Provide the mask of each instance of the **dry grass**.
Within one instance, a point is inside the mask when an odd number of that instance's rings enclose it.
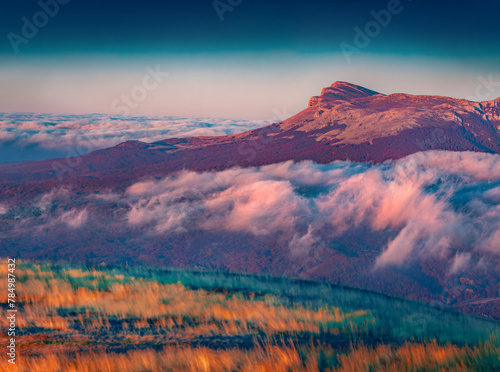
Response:
[[[52,271],[50,267],[31,264],[19,265],[16,273],[18,280],[16,284],[17,300],[23,304],[17,320],[17,328],[25,334],[50,334],[81,341],[89,341],[101,332],[121,342],[144,342],[149,334],[176,341],[187,341],[195,337],[206,336],[265,335],[328,332],[335,334],[368,328],[374,321],[367,311],[344,312],[334,306],[313,309],[298,305],[288,306],[281,305],[277,297],[267,296],[257,299],[251,296],[210,292],[203,290],[192,290],[179,283],[163,284],[154,281],[120,275],[110,275],[102,271],[92,270],[88,271],[75,269]],[[6,310],[0,309],[0,328],[7,325]],[[0,293],[7,293],[5,281],[0,281]],[[0,267],[0,275],[6,275],[6,267]]]
[[[430,370],[443,371],[500,370],[500,348],[496,339],[473,347],[459,347],[449,344],[441,347],[434,342],[423,344],[410,344],[397,348],[393,348],[383,345],[376,348],[361,347],[348,354],[340,355],[339,360],[341,367],[336,370],[344,372],[373,370],[394,372],[403,371],[426,371]]]
[[[360,347],[344,354],[327,347],[309,347],[298,349],[292,345],[278,346],[270,344],[245,351],[239,349],[221,350],[214,350],[207,348],[177,347],[167,347],[161,351],[133,351],[126,354],[90,353],[71,355],[64,355],[53,353],[21,359],[17,365],[0,371],[41,372],[91,372],[95,371],[106,372],[173,371],[213,372],[224,371],[262,371],[283,372],[306,371],[310,372],[329,371],[349,372],[382,371],[398,372],[403,371],[447,371],[498,370],[500,366],[500,348],[491,341],[472,348],[466,347],[460,348],[452,345],[440,346],[435,343],[421,344],[410,344],[397,348],[386,346],[374,348]]]
[[[160,352],[148,351],[138,351],[125,354],[108,354],[104,353],[80,355],[76,357],[53,354],[25,359],[15,367],[9,370],[28,372],[73,372],[114,371],[118,372],[147,371],[247,371],[282,371],[299,370],[302,364],[297,351],[293,348],[284,348],[270,347],[249,352],[238,350],[222,350],[216,351],[206,348],[194,349],[190,348],[170,347]]]
[[[179,283],[167,284],[120,274],[114,275],[98,270],[64,269],[25,263],[17,266],[17,299],[22,305],[17,317],[17,325],[22,334],[17,337],[18,357],[16,366],[0,363],[0,371],[46,372],[67,371],[113,371],[128,372],[153,371],[337,371],[500,370],[500,344],[497,338],[469,347],[460,347],[452,344],[440,345],[435,342],[411,343],[401,346],[354,346],[335,349],[312,342],[307,346],[293,344],[299,339],[326,335],[337,341],[339,335],[350,336],[353,341],[366,340],[376,322],[368,311],[345,312],[338,308],[329,306],[314,308],[296,304],[284,305],[278,296],[218,292],[191,289]],[[0,309],[0,327],[6,327],[6,311]],[[250,341],[235,344],[233,337],[250,337]],[[6,281],[0,281],[0,293],[7,293]],[[5,266],[0,266],[0,276],[6,276]],[[0,340],[3,344],[7,337],[0,333]],[[234,345],[242,345],[249,349],[240,348]],[[225,339],[224,349],[219,347]],[[133,350],[139,346],[144,350]]]

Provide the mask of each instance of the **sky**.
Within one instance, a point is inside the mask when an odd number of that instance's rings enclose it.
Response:
[[[4,2],[0,7],[0,113],[22,112],[68,114],[87,114],[204,117],[263,120],[271,120],[278,111],[291,116],[307,106],[308,99],[336,81],[348,81],[384,93],[436,94],[462,98],[480,97],[488,100],[500,96],[500,32],[497,26],[500,2],[492,0],[478,2],[413,0],[359,1],[196,0],[174,1],[20,0],[15,2]]]

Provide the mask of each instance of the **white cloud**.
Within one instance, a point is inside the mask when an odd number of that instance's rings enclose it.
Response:
[[[465,269],[469,266],[471,259],[471,254],[469,253],[459,253],[454,257],[452,266],[450,270],[451,274],[455,274]]]
[[[8,114],[0,113],[0,154],[2,147],[9,150],[9,161],[22,160],[39,160],[44,158],[80,155],[99,149],[113,146],[129,140],[137,140],[145,142],[153,142],[175,137],[206,136],[214,136],[239,133],[269,124],[261,119],[256,121],[200,118],[189,119],[174,117],[134,117],[128,118],[107,116],[98,114],[90,115],[76,115],[72,116],[43,114]]]
[[[448,257],[454,249],[470,249],[475,251],[500,253],[500,200],[494,182],[500,182],[500,156],[474,153],[452,153],[436,151],[416,154],[400,160],[377,165],[369,165],[340,162],[324,165],[307,162],[296,164],[289,162],[257,168],[234,169],[216,173],[184,172],[160,181],[139,182],[128,189],[128,198],[133,196],[135,200],[129,214],[129,222],[136,225],[145,224],[157,225],[156,231],[165,233],[178,231],[180,225],[184,229],[202,229],[216,231],[244,232],[259,235],[279,234],[288,236],[289,245],[293,252],[306,251],[318,241],[328,239],[342,239],[343,234],[357,227],[370,228],[373,232],[394,231],[396,236],[388,241],[377,261],[377,266],[399,265],[421,256]],[[457,209],[453,202],[467,189],[461,207]],[[454,271],[466,263],[463,257],[452,265]],[[487,176],[476,169],[489,170]],[[312,187],[317,193],[308,194]],[[493,186],[485,188],[485,181]]]
[[[88,217],[88,214],[86,210],[77,210],[75,209],[61,214],[58,221],[65,224],[69,227],[75,229],[82,227],[87,221]]]
[[[500,255],[500,155],[474,153],[454,153],[434,151],[415,154],[399,160],[376,165],[342,162],[320,165],[309,161],[296,164],[291,161],[257,168],[234,168],[219,172],[198,172],[183,171],[160,180],[143,180],[132,185],[123,193],[113,192],[83,197],[78,201],[72,201],[65,190],[56,190],[39,199],[37,204],[42,211],[44,220],[64,221],[71,228],[87,227],[102,219],[132,231],[135,237],[182,234],[186,236],[196,236],[199,231],[214,234],[249,234],[259,238],[263,237],[289,249],[291,255],[308,254],[311,250],[328,247],[331,242],[342,242],[345,237],[359,229],[371,232],[374,242],[384,238],[384,244],[373,248],[381,251],[375,263],[376,267],[391,265],[401,266],[419,259],[432,258],[447,260],[451,273],[462,270],[485,255]],[[59,208],[71,212],[60,213]]]
[[[6,205],[2,204],[0,204],[0,215],[7,214],[9,210],[9,209]]]

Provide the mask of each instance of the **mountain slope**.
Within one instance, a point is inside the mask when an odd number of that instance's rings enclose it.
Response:
[[[500,100],[479,103],[437,96],[385,95],[346,83],[336,83],[311,100],[307,108],[293,117],[260,129],[229,136],[169,139],[150,144],[132,141],[74,158],[15,164],[0,165],[0,241],[6,255],[26,258],[85,261],[95,263],[152,263],[180,267],[197,267],[255,273],[269,273],[322,280],[425,301],[438,301],[461,310],[500,319],[500,303],[498,227],[500,223],[500,156],[483,153],[499,153]],[[399,161],[380,164],[338,163],[321,165],[311,162],[295,164],[291,161],[267,167],[251,167],[287,161],[311,159],[320,164],[342,159],[376,163],[402,157]],[[242,168],[223,172],[183,172],[171,177],[164,176],[185,169],[196,171],[220,170],[238,165]],[[480,154],[437,151],[406,155],[430,149],[484,152]],[[373,270],[382,256],[387,265]]]
[[[500,366],[498,338],[500,324],[417,303],[367,292],[310,281],[294,280],[282,278],[180,270],[157,270],[149,268],[97,267],[88,268],[68,263],[57,265],[22,261],[16,269],[20,285],[18,295],[24,304],[19,310],[19,318],[25,320],[19,327],[22,333],[16,342],[23,347],[23,356],[19,361],[20,371],[43,372],[60,370],[113,371],[110,366],[119,365],[119,371],[169,370],[190,371],[276,370],[276,366],[285,366],[280,371],[352,371],[353,361],[374,371],[381,365],[373,355],[378,355],[386,370],[457,370],[458,366],[472,370],[498,370]],[[6,316],[0,323],[8,328],[9,324]],[[7,283],[2,283],[0,288],[7,291]],[[193,360],[206,362],[193,364]],[[423,353],[432,357],[422,358]],[[464,346],[475,347],[474,351]],[[7,275],[6,268],[1,273]]]
[[[121,186],[141,177],[163,176],[172,172],[184,169],[200,171],[224,169],[236,165],[244,167],[265,165],[290,160],[313,160],[320,163],[327,163],[336,160],[349,160],[361,162],[381,162],[388,159],[397,159],[419,151],[436,149],[455,151],[470,151],[500,153],[500,99],[480,103],[459,99],[437,96],[416,96],[404,94],[384,95],[359,86],[342,82],[337,82],[323,90],[320,96],[312,97],[307,108],[289,119],[266,127],[234,135],[211,137],[174,138],[149,144],[137,141],[126,142],[112,148],[100,150],[76,158],[0,165],[1,189],[34,181],[43,181],[34,188],[43,188],[63,179],[69,184],[98,189],[104,185],[111,187]]]

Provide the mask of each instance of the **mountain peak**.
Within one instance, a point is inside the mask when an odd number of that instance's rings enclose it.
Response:
[[[371,96],[379,94],[378,92],[365,88],[361,86],[346,82],[338,81],[328,87],[323,89],[320,96],[315,96],[311,98],[309,102],[309,106],[315,106],[321,103],[336,101],[348,101],[352,99],[362,98]]]

